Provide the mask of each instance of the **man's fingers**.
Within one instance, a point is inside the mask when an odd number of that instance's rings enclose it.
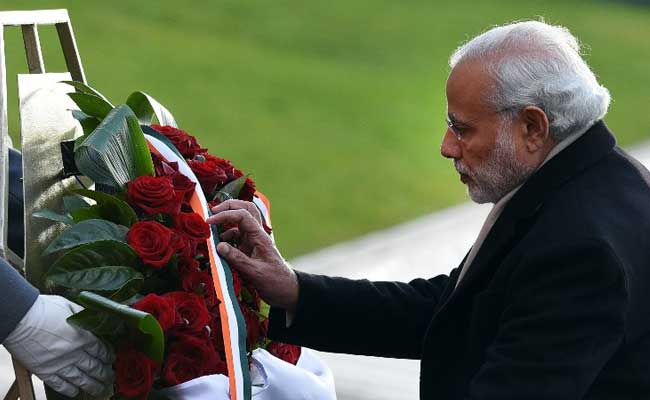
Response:
[[[231,228],[225,232],[220,235],[220,237],[221,241],[230,242],[233,240],[239,239],[241,235],[241,234],[238,228]]]
[[[233,210],[223,211],[210,217],[205,221],[209,224],[236,224],[239,226],[239,230],[243,233],[265,233],[262,227],[254,218],[250,213],[245,210],[239,209],[237,210]]]
[[[252,202],[235,199],[231,199],[223,202],[216,206],[212,208],[212,212],[215,214],[225,211],[242,209],[247,211],[258,223],[262,223],[262,218],[260,213],[256,205]]]

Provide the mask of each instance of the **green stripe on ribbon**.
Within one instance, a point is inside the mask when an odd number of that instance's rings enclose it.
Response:
[[[235,293],[231,269],[225,260],[217,254],[222,264],[226,279],[228,295],[231,300],[232,305],[237,323],[238,332],[239,358],[241,365],[242,376],[244,391],[244,400],[251,400],[252,396],[252,391],[250,373],[248,366],[248,362],[246,348],[246,344],[247,332],[245,320]],[[216,225],[212,225],[211,228],[215,250],[219,240],[219,233]],[[208,210],[208,216],[213,214]]]

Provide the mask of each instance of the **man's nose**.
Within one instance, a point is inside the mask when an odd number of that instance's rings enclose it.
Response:
[[[444,134],[440,148],[441,155],[446,158],[458,159],[461,155],[461,148],[460,143],[449,127]]]

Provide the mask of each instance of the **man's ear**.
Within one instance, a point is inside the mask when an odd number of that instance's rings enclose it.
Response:
[[[526,149],[528,153],[534,153],[548,146],[549,142],[553,141],[552,135],[550,135],[548,118],[546,114],[541,108],[534,106],[527,106],[521,111],[520,116],[524,125],[524,138]]]

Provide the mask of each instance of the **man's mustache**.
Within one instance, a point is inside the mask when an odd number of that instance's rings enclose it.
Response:
[[[456,171],[460,174],[471,176],[472,174],[470,170],[462,164],[461,163],[459,160],[455,160],[453,161]]]

